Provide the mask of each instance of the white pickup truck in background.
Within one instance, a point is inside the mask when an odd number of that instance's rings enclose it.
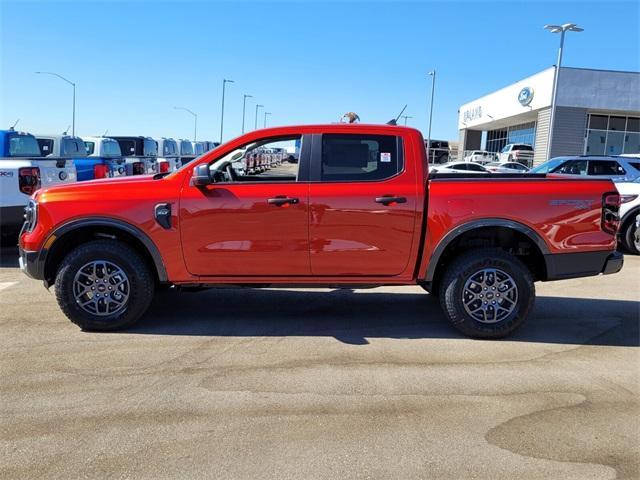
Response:
[[[24,209],[31,195],[39,188],[64,183],[75,182],[77,178],[75,167],[71,159],[49,159],[41,157],[41,152],[36,137],[28,133],[11,130],[0,130],[0,229],[4,238],[16,234],[23,222]]]

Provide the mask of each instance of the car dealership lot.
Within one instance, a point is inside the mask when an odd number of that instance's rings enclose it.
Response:
[[[534,315],[514,337],[501,341],[475,341],[460,336],[447,324],[436,301],[417,287],[383,288],[368,290],[221,290],[163,294],[137,327],[124,333],[83,333],[66,319],[56,305],[53,294],[17,271],[13,249],[3,248],[0,275],[2,405],[0,478],[197,478],[507,478],[635,478],[638,474],[640,368],[639,340],[640,258],[627,256],[621,274],[537,285],[538,297]]]

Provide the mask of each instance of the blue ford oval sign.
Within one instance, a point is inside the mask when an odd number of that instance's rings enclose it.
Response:
[[[534,93],[533,89],[529,87],[525,87],[520,90],[520,91],[518,95],[518,99],[519,103],[523,106],[527,106],[531,103],[533,99]]]

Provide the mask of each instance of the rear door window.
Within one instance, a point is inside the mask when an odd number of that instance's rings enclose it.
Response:
[[[622,166],[616,161],[602,160],[589,160],[589,170],[588,174],[591,175],[600,176],[598,175],[607,176],[624,175],[626,172]]]
[[[378,181],[391,178],[403,170],[403,161],[400,137],[385,135],[331,134],[324,134],[322,138],[322,148],[320,170],[320,181]]]
[[[566,174],[579,175],[587,175],[587,160],[570,160],[552,170],[552,173]]]

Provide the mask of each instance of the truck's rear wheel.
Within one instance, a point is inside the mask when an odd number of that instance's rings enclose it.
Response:
[[[507,336],[518,328],[532,311],[535,297],[535,289],[532,277],[528,269],[514,256],[499,249],[479,249],[463,254],[449,266],[440,285],[440,301],[445,314],[454,327],[466,335],[473,337],[489,339]]]
[[[123,243],[111,240],[95,240],[82,245],[71,251],[63,260],[57,273],[55,283],[55,293],[59,306],[70,320],[85,330],[105,331],[126,328],[136,322],[149,307],[154,294],[154,280],[146,263],[135,250]]]

